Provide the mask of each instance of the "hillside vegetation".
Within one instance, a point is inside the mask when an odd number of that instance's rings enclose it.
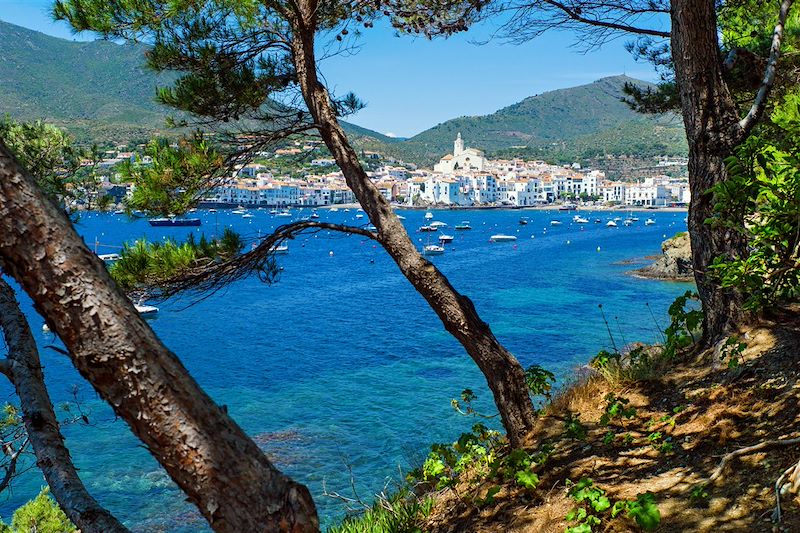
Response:
[[[429,165],[451,150],[456,133],[461,132],[468,145],[486,150],[489,154],[508,157],[519,156],[566,162],[607,155],[685,155],[686,145],[681,122],[674,116],[646,117],[633,112],[621,99],[624,82],[646,83],[623,76],[615,76],[577,87],[552,91],[530,97],[489,115],[456,118],[437,125],[407,140],[397,140],[360,126],[344,122],[344,127],[359,148],[379,151],[407,162]],[[159,75],[144,66],[145,46],[98,41],[76,42],[54,37],[0,21],[0,111],[22,121],[43,119],[66,128],[80,142],[142,142],[152,136],[168,133],[164,119],[170,113],[154,100],[156,86],[168,84],[172,75]]]

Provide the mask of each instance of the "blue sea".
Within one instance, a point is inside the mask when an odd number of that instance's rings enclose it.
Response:
[[[465,387],[476,391],[482,411],[491,412],[493,405],[479,370],[381,248],[362,237],[322,232],[289,241],[289,253],[278,258],[282,271],[277,282],[268,286],[255,278],[243,280],[203,300],[194,294],[157,304],[161,312],[148,323],[216,401],[229,407],[229,412],[287,474],[310,487],[325,526],[344,515],[342,503],[323,492],[352,496],[351,479],[360,498],[394,487],[402,472],[421,463],[431,442],[452,442],[474,422],[454,412],[449,404]],[[638,279],[624,273],[635,266],[623,262],[659,253],[661,240],[685,229],[685,213],[642,211],[633,227],[606,228],[609,212],[581,213],[593,222],[585,225],[572,223],[573,213],[550,211],[480,210],[434,211],[435,219],[450,225],[441,232],[456,236],[444,255],[431,258],[457,289],[473,300],[480,315],[524,366],[537,363],[556,373],[562,385],[598,351],[612,344],[598,306],[602,303],[616,345],[658,339],[658,328],[666,326],[668,305],[690,285]],[[40,330],[43,323],[23,294],[20,298],[39,343],[48,387],[56,403],[70,402],[87,415],[89,422],[64,426],[68,446],[92,495],[135,531],[207,532],[207,526],[157,464],[61,354],[47,347],[59,342]],[[253,209],[251,219],[225,211],[198,211],[204,223],[200,228],[152,228],[145,220],[107,213],[85,213],[75,227],[98,253],[114,253],[125,240],[183,238],[190,232],[211,236],[230,226],[250,241],[291,220]],[[0,514],[8,521],[11,511],[37,494],[44,481],[37,469],[30,469],[1,497]],[[435,234],[419,233],[425,211],[400,211],[411,236],[421,246],[435,242]],[[355,210],[332,212],[320,209],[321,220],[359,225],[369,222]],[[515,234],[517,242],[489,243],[491,234]],[[473,230],[456,232],[452,226],[468,219]],[[13,389],[2,383],[2,397],[14,403]],[[310,215],[307,209],[292,211],[296,218]],[[656,225],[644,226],[647,217],[655,218]],[[519,225],[521,215],[529,219],[528,225]],[[553,218],[564,224],[552,227]]]

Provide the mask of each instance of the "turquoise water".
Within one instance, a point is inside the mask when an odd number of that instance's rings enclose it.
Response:
[[[366,498],[398,480],[398,471],[417,464],[431,442],[454,440],[472,422],[452,412],[449,401],[467,387],[476,391],[485,412],[493,408],[481,373],[383,251],[361,237],[322,233],[289,241],[290,254],[278,258],[283,271],[278,282],[270,286],[248,278],[199,303],[189,296],[159,304],[162,312],[149,323],[217,402],[228,406],[230,414],[268,451],[280,468],[312,489],[324,524],[343,515],[342,503],[322,495],[323,488],[350,496],[349,465],[360,496]],[[432,258],[457,289],[468,295],[499,338],[525,366],[536,362],[555,372],[562,381],[610,341],[597,305],[602,303],[617,343],[656,339],[656,328],[646,302],[663,328],[668,305],[687,285],[637,279],[623,273],[633,267],[618,262],[658,253],[663,237],[685,230],[684,213],[640,213],[641,221],[631,227],[605,228],[606,213],[597,213],[603,224],[571,225],[572,213],[525,212],[531,223],[519,226],[520,211],[435,211],[435,218],[451,225],[443,232],[457,236],[444,255]],[[74,389],[91,423],[65,427],[66,441],[91,493],[135,531],[206,531],[203,521],[153,460],[69,364],[68,359],[45,346],[57,342],[39,330],[43,322],[22,299],[40,345],[48,386],[56,402],[69,401]],[[184,237],[190,230],[211,235],[230,224],[250,239],[290,220],[254,210],[255,218],[245,219],[227,212],[201,212],[203,228],[152,228],[145,222],[111,214],[85,214],[77,228],[90,244],[118,245],[133,238]],[[2,517],[36,494],[44,481],[34,469],[22,476],[0,504]],[[407,211],[405,224],[421,247],[431,235],[415,231],[424,221],[424,211]],[[332,213],[321,210],[322,220],[362,225],[355,211]],[[490,234],[511,233],[518,236],[516,243],[488,243]],[[451,227],[463,220],[471,221],[472,231],[455,231]],[[12,391],[4,382],[0,393],[13,402]],[[650,215],[658,222],[646,228],[642,222]],[[553,217],[563,221],[563,226],[550,226]],[[114,252],[113,248],[98,248],[99,253]]]

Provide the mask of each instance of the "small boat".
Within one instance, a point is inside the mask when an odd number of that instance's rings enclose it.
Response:
[[[236,209],[232,211],[232,214],[237,214],[241,215],[246,213],[246,209],[243,206],[239,205]]]
[[[51,331],[48,325],[47,324],[43,324],[42,327],[42,332],[46,333],[50,333]]]
[[[211,213],[216,213],[217,211],[217,209],[213,208],[208,209],[208,212]]]
[[[512,235],[498,234],[490,236],[490,242],[509,242],[516,241],[517,237]]]
[[[275,216],[284,217],[290,217],[293,215],[288,211],[284,210],[276,214]]]
[[[125,214],[125,210],[123,209],[118,209],[114,211],[114,214]]]
[[[349,208],[345,208],[344,211],[345,212],[349,212],[350,210]]]
[[[369,231],[375,232],[377,231],[377,227],[373,225],[368,225],[366,229]]]
[[[401,215],[396,215],[399,220],[404,220],[407,218]]]
[[[277,215],[278,213],[279,212],[275,209],[273,209],[269,211],[269,214],[273,215]]]
[[[289,249],[287,245],[284,244],[280,245],[274,245],[269,249],[270,253],[275,254],[288,254]]]
[[[559,211],[564,211],[577,210],[577,204],[566,203],[558,207]]]
[[[626,219],[623,223],[625,227],[633,225],[633,221],[629,219]]]
[[[575,216],[574,222],[580,224],[585,224],[589,222],[589,220],[585,218],[577,216],[576,218]]]
[[[438,231],[438,228],[428,225],[424,225],[419,228],[420,233],[421,232],[434,232]]]
[[[529,221],[527,217],[521,217],[519,220],[519,224],[522,225],[527,225]]]
[[[650,218],[648,218],[645,222],[645,224],[646,226],[653,225],[656,223],[654,219]]]
[[[98,254],[98,257],[102,260],[107,263],[111,263],[117,261],[121,259],[121,255],[117,253],[111,253],[107,254]]]
[[[441,255],[445,253],[445,248],[441,246],[437,245],[431,245],[433,244],[424,246],[423,251],[423,255],[430,256],[437,255]]]
[[[338,212],[339,210],[338,208],[334,207],[330,209],[330,212]]]
[[[162,217],[158,218],[149,219],[148,222],[151,226],[158,227],[168,227],[191,226],[201,226],[201,219],[197,218],[174,218],[176,217],[168,218]]]
[[[562,222],[557,220],[551,220],[550,224],[553,226],[558,226],[562,225]]]
[[[461,223],[456,225],[455,228],[457,230],[470,230],[472,229],[468,221],[462,221]]]
[[[147,305],[140,303],[133,304],[137,312],[144,318],[149,317],[155,316],[159,312],[159,308],[155,306]]]
[[[438,221],[435,221],[429,224],[431,227],[442,228],[449,226],[446,223]]]
[[[311,219],[319,219],[320,217],[320,215],[315,212],[313,212],[310,216]]]
[[[356,219],[360,219],[364,217],[364,215],[362,214],[356,214],[355,217]]]
[[[246,213],[242,215],[242,218],[253,218],[256,216],[250,213]]]
[[[610,220],[606,223],[606,227],[617,227],[616,221]]]
[[[637,222],[639,221],[639,217],[631,216],[629,216],[629,219],[635,222]]]
[[[426,213],[424,216],[425,219],[428,220],[433,219],[434,217],[434,215],[430,212],[426,212]]]
[[[600,218],[595,218],[594,221],[594,223],[598,224],[602,222]]]
[[[448,243],[453,241],[454,240],[454,236],[450,235],[442,234],[440,236],[439,234],[439,239],[440,243]]]

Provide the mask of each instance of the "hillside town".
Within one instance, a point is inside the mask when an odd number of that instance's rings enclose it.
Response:
[[[482,207],[487,206],[510,207],[527,207],[544,206],[555,203],[645,207],[683,206],[688,204],[690,198],[687,178],[667,176],[666,170],[682,162],[665,159],[658,164],[666,169],[664,175],[631,176],[626,180],[609,180],[601,170],[582,169],[578,164],[562,166],[520,159],[487,159],[483,151],[467,147],[459,132],[453,144],[453,152],[445,155],[430,169],[422,169],[373,152],[362,152],[363,159],[376,163],[368,174],[386,199],[398,205],[410,207]],[[204,205],[270,206],[275,207],[310,206],[314,207],[355,203],[355,199],[333,159],[321,155],[310,160],[305,166],[309,171],[300,176],[280,175],[275,172],[270,160],[295,157],[321,150],[314,141],[298,142],[294,145],[261,155],[257,162],[239,166],[233,174],[211,190],[203,200]],[[108,153],[99,166],[109,168],[122,161],[137,159],[134,152]],[[105,188],[117,201],[130,191],[131,184],[113,184],[106,178]]]

